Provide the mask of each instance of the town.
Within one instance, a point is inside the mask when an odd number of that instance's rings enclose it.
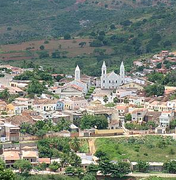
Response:
[[[6,166],[12,168],[16,167],[24,171],[28,170],[24,168],[23,160],[27,160],[32,165],[30,169],[32,173],[39,173],[43,171],[46,173],[54,173],[77,174],[85,172],[77,172],[73,166],[94,171],[100,175],[107,174],[94,169],[100,163],[99,160],[104,156],[103,149],[97,151],[95,147],[95,139],[100,138],[126,138],[155,136],[174,139],[176,138],[176,70],[176,54],[168,51],[163,51],[154,56],[134,61],[132,70],[127,72],[125,68],[125,64],[122,60],[119,70],[119,74],[113,71],[109,72],[105,60],[102,64],[101,73],[101,77],[95,77],[82,74],[78,65],[76,66],[74,75],[70,74],[53,74],[48,72],[41,66],[33,68],[26,68],[14,67],[10,65],[0,65],[0,109],[1,113],[0,118],[0,134],[1,148],[0,155]],[[163,161],[152,162],[146,162],[148,167],[144,170],[141,170],[142,162],[131,162],[125,158],[124,163],[130,163],[129,170],[120,173],[127,174],[138,169],[141,173],[147,169],[151,171],[161,172],[165,166]],[[174,155],[175,153],[172,148],[170,153]],[[69,155],[65,156],[67,151],[70,151]],[[168,173],[174,173],[176,170],[172,170]],[[52,147],[56,151],[49,151]],[[38,167],[37,171],[34,167]]]

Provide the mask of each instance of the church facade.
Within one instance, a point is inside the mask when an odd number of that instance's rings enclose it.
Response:
[[[102,67],[101,71],[102,71],[100,80],[101,82],[101,89],[117,89],[120,85],[124,84],[125,80],[125,70],[123,62],[121,63],[120,70],[120,75],[117,74],[113,71],[109,73],[107,73],[107,68],[105,63],[104,61]]]

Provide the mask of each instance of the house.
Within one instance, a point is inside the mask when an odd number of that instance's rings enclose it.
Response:
[[[13,167],[13,164],[18,160],[20,160],[20,151],[16,150],[12,150],[8,151],[4,151],[2,156],[2,160],[3,159],[5,163],[7,168],[9,168]]]
[[[12,114],[18,115],[22,114],[23,111],[28,109],[28,106],[24,104],[18,104],[14,102],[12,102],[12,103],[7,105],[7,113]]]
[[[125,118],[125,116],[128,112],[128,106],[123,104],[120,104],[116,106],[116,108],[118,112],[119,120],[123,122],[124,122]]]
[[[33,110],[36,111],[40,112],[45,111],[55,111],[56,109],[57,104],[58,100],[48,99],[35,99],[33,103]]]
[[[38,158],[38,163],[41,164],[43,163],[47,165],[47,166],[51,164],[51,159],[49,158]]]
[[[143,121],[148,110],[144,108],[138,108],[134,109],[131,113],[132,119],[132,121],[137,122],[142,122]]]
[[[28,106],[28,108],[31,108],[33,104],[33,100],[28,98],[25,98],[20,97],[16,98],[14,102],[17,104],[20,104]]]
[[[134,60],[133,65],[139,67],[143,66],[143,62],[139,61],[135,61]]]
[[[29,161],[29,163],[30,161],[32,165],[34,165],[38,164],[38,151],[36,150],[35,152],[34,150],[32,151],[33,150],[28,151],[22,150],[21,153],[21,155],[22,153],[21,158]]]
[[[148,162],[149,167],[148,168],[149,171],[154,172],[162,172],[163,170],[163,164],[165,163],[161,162]],[[137,169],[137,164],[139,163],[135,162],[131,162],[131,167],[132,171],[136,171]]]
[[[75,154],[81,158],[81,165],[84,169],[88,168],[86,167],[92,164],[95,164],[96,166],[98,159],[98,158],[90,154],[82,153],[77,153]]]
[[[64,100],[59,100],[56,105],[56,110],[60,111],[64,110]]]
[[[14,80],[10,81],[10,86],[13,87],[23,88],[27,87],[30,82],[30,80]]]
[[[0,133],[1,141],[11,141],[18,142],[19,140],[20,132],[20,128],[17,126],[13,125],[9,123],[7,123],[1,122],[0,125]]]
[[[22,112],[22,116],[28,118],[32,121],[36,121],[43,120],[45,119],[39,114],[41,113],[31,110],[26,110]]]
[[[126,84],[125,84],[122,86],[120,86],[124,89],[125,89],[128,88],[126,89],[130,88],[137,89],[139,91],[143,91],[144,89],[144,85],[134,82],[130,82]]]
[[[87,107],[88,103],[86,99],[82,97],[69,97],[71,98],[66,98],[64,101],[64,109],[69,110],[78,110],[78,109]]]
[[[137,95],[137,91],[138,90],[134,89],[130,88],[132,89],[117,89],[116,92],[116,96],[119,98],[121,98],[125,96],[136,96]]]
[[[146,108],[150,111],[157,111],[161,112],[164,111],[168,111],[169,109],[167,105],[167,102],[155,101],[151,102],[145,103],[145,108]]]
[[[127,97],[129,104],[140,106],[144,106],[145,102],[145,97],[134,96],[131,96]]]
[[[21,96],[25,95],[24,94],[24,92],[21,88],[17,87],[9,87],[7,88],[10,94],[17,94]]]
[[[160,126],[163,127],[167,127],[171,124],[170,123],[174,118],[174,112],[172,111],[163,111],[161,114],[160,118],[159,116]]]
[[[170,110],[176,110],[176,99],[169,101],[167,101],[167,106],[169,109]]]
[[[146,122],[150,121],[154,121],[159,123],[159,118],[161,114],[161,112],[155,111],[148,111],[145,117],[145,120]]]
[[[7,105],[5,101],[0,100],[0,112],[2,112],[6,111],[7,107]]]
[[[75,96],[79,97],[83,97],[85,94],[83,90],[83,88],[73,84],[68,84],[60,88],[60,92],[59,93],[60,98],[70,97]]]

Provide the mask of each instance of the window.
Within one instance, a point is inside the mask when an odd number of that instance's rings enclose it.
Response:
[[[105,83],[105,80],[103,80],[103,83]]]
[[[111,83],[111,81],[109,79],[109,83]]]

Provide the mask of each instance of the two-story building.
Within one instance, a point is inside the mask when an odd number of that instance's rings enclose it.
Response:
[[[160,116],[159,119],[161,128],[162,127],[167,127],[171,124],[170,123],[174,118],[174,112],[172,111],[163,111]]]

